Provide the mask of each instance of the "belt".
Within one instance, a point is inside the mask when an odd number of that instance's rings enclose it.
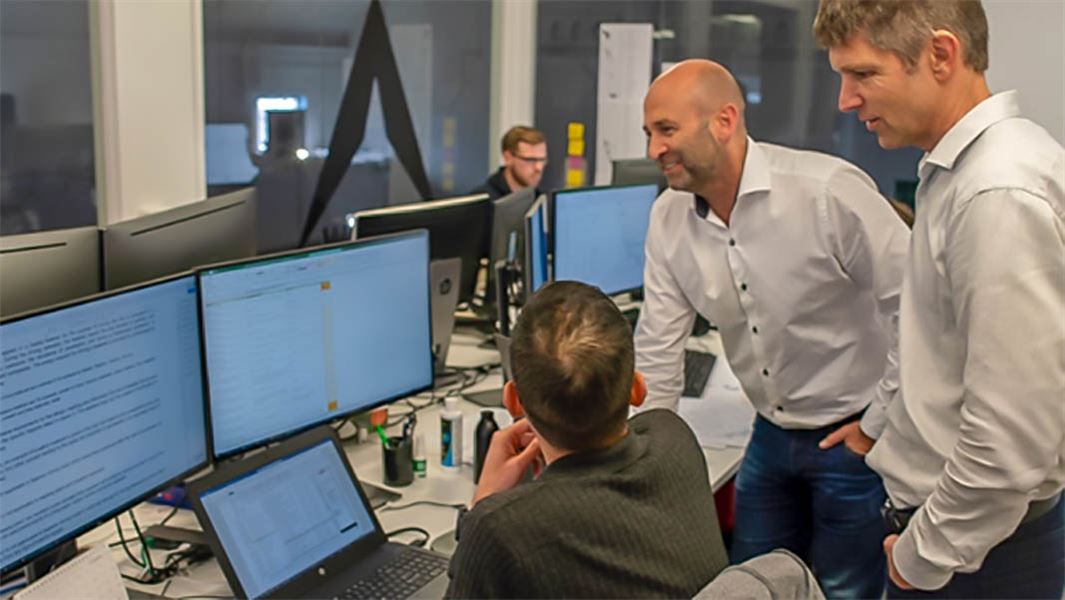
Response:
[[[895,507],[890,498],[887,498],[881,508],[881,514],[890,533],[901,534],[918,508],[910,508],[902,509]],[[1062,496],[1062,492],[1060,491],[1054,495],[1048,498],[1031,502],[1026,513],[1022,519],[1021,524],[1027,523],[1045,515],[1056,507]]]

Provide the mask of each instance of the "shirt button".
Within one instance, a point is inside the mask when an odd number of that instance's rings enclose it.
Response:
[[[762,370],[762,374],[765,376],[769,376],[769,371],[766,367]]]
[[[758,329],[757,326],[752,326],[752,331],[755,335],[756,334],[758,333]]]
[[[736,244],[735,240],[730,238],[728,243],[729,243],[730,246],[735,246]]]
[[[742,283],[740,287],[741,289],[741,291],[745,291],[749,288],[748,287],[746,283]]]

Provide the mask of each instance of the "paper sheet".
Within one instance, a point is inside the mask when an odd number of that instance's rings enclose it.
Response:
[[[718,448],[725,447],[745,447],[750,437],[755,414],[755,410],[743,393],[739,383],[724,357],[720,357],[715,363],[705,390],[700,398],[680,398],[678,412],[693,430],[701,446]]]
[[[128,594],[124,586],[117,566],[106,545],[98,545],[76,557],[15,595],[14,600],[52,600],[60,598],[95,600],[128,600]]]

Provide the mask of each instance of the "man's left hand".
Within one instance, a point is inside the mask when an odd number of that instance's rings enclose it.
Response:
[[[887,561],[889,576],[894,585],[903,590],[912,590],[916,589],[904,579],[898,571],[893,560],[893,548],[900,536],[896,534],[891,534],[884,539],[883,546]]]
[[[861,430],[859,421],[855,421],[844,425],[835,430],[819,442],[819,448],[823,450],[830,448],[841,442],[849,449],[860,456],[865,456],[870,450],[876,441],[869,437]]]

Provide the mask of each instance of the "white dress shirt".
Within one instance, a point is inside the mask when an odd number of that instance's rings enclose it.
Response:
[[[736,201],[727,226],[700,197],[668,189],[654,203],[647,238],[643,304],[635,337],[637,368],[647,377],[647,405],[675,408],[683,386],[683,351],[697,312],[718,325],[728,362],[758,413],[784,429],[811,429],[831,424],[871,406],[862,420],[862,429],[875,438],[884,424],[885,408],[898,389],[895,350],[898,299],[909,231],[865,173],[848,162],[828,155],[756,142],[749,139]]]
[[[921,589],[936,589],[948,583],[954,572],[976,572],[989,550],[1016,530],[1030,501],[1051,497],[1065,485],[1065,163],[1065,150],[1040,127],[1020,117],[1016,91],[989,97],[964,116],[920,162],[916,220],[902,294],[900,323],[901,397],[889,408],[887,425],[867,461],[881,475],[892,501],[902,507],[919,507],[892,553],[901,576]]]

